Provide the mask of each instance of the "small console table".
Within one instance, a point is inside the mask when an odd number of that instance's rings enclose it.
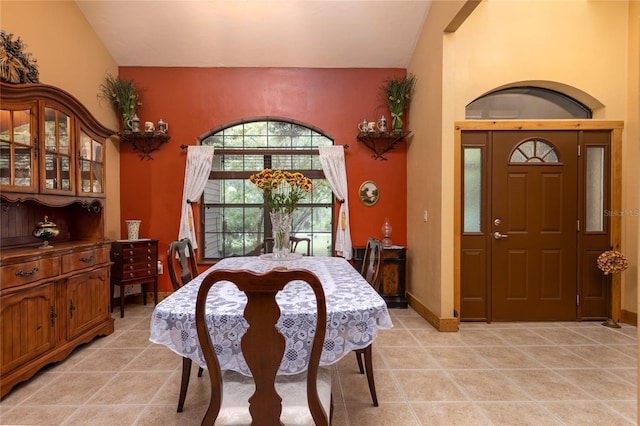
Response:
[[[137,240],[119,240],[112,243],[110,255],[112,261],[110,286],[111,294],[111,310],[112,312],[115,300],[114,295],[114,289],[116,285],[119,286],[120,293],[119,297],[120,311],[120,317],[124,317],[124,309],[125,287],[132,285],[142,285],[143,295],[143,302],[146,306],[146,284],[153,283],[154,301],[156,305],[158,301],[157,282],[158,241],[150,239],[141,239]]]
[[[392,246],[388,247],[383,247],[383,260],[382,281],[380,287],[380,293],[389,308],[408,308],[408,303],[406,296],[406,248],[401,246]],[[361,270],[364,257],[365,247],[353,247],[353,257],[357,270]]]

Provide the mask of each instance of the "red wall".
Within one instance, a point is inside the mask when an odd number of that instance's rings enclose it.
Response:
[[[142,124],[146,121],[157,122],[161,117],[169,123],[170,141],[152,154],[153,160],[141,159],[128,143],[122,143],[120,149],[122,237],[126,238],[125,219],[142,219],[140,236],[159,239],[160,258],[165,262],[168,244],[177,238],[186,156],[186,150],[179,149],[181,144],[190,145],[197,143],[196,138],[211,129],[242,118],[261,116],[287,117],[319,128],[341,145],[349,145],[345,152],[348,178],[352,241],[354,246],[364,246],[369,235],[382,238],[381,226],[387,216],[393,228],[391,237],[394,244],[406,245],[406,147],[404,142],[385,155],[388,161],[374,160],[369,150],[357,140],[357,124],[364,118],[375,122],[383,113],[390,123],[390,116],[381,88],[387,77],[405,75],[404,69],[313,69],[291,68],[166,68],[124,67],[119,69],[121,77],[134,80],[141,94],[142,105],[138,112]],[[364,180],[372,180],[379,186],[380,196],[378,203],[371,207],[365,207],[356,195],[359,187]],[[166,274],[160,280],[159,291],[170,291],[171,287]]]

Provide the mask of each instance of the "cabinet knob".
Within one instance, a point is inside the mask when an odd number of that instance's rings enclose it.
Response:
[[[134,276],[134,275],[135,274],[131,273],[129,274],[132,279]]]

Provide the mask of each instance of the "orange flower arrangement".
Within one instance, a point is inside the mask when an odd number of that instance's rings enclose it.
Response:
[[[264,198],[269,206],[272,213],[281,212],[288,213],[292,213],[295,209],[298,203],[310,192],[313,181],[299,172],[291,172],[279,170],[265,169],[255,174],[250,176],[249,181],[254,184],[259,188],[263,190]]]

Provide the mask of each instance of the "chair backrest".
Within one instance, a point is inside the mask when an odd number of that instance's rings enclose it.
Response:
[[[373,238],[369,238],[366,247],[362,267],[361,274],[377,292],[379,290],[380,282],[382,277],[383,251],[382,243],[380,240]]]
[[[309,256],[311,255],[311,251],[310,246],[311,246],[311,242],[310,238],[305,238],[290,236],[290,252],[295,253],[297,249],[299,243],[306,243],[306,255]],[[272,237],[266,237],[264,243],[260,246],[264,251],[264,253],[269,253],[273,251],[274,241]]]
[[[307,399],[312,416],[316,425],[328,425],[328,415],[322,407],[319,398],[317,388],[317,378],[319,365],[326,329],[326,303],[323,288],[317,276],[310,271],[273,269],[265,273],[259,273],[243,270],[229,270],[219,269],[209,273],[201,283],[196,302],[196,327],[200,344],[208,369],[211,382],[211,397],[210,404],[203,420],[203,424],[213,424],[218,415],[222,401],[222,376],[219,363],[213,345],[205,316],[206,301],[210,288],[221,281],[230,281],[247,295],[247,304],[244,312],[249,328],[242,338],[241,345],[242,351],[255,383],[255,392],[249,400],[250,412],[255,424],[280,424],[281,407],[281,399],[274,386],[275,379],[285,351],[285,338],[276,327],[280,314],[280,310],[276,301],[276,295],[288,283],[294,280],[302,280],[311,287],[315,295],[317,310],[317,323],[307,371]]]
[[[310,257],[310,248],[311,242],[310,238],[304,238],[300,237],[290,236],[291,249],[291,253],[295,253],[297,249],[299,243],[306,243],[306,255]]]
[[[167,254],[168,273],[172,284],[175,291],[189,282],[199,274],[197,267],[197,263],[194,252],[193,247],[189,238],[184,238],[180,240],[170,243]]]

